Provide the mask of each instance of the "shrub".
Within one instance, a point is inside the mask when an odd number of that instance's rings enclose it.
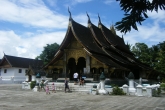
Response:
[[[32,89],[35,87],[36,83],[36,81],[31,81],[30,86],[31,90]]]
[[[153,97],[157,97],[160,96],[161,93],[161,89],[159,87],[157,90],[153,89],[152,91],[152,95]]]
[[[111,94],[114,95],[126,95],[123,91],[123,89],[122,89],[117,86],[115,88],[114,86]]]
[[[165,83],[161,83],[160,86],[161,89],[165,91]]]

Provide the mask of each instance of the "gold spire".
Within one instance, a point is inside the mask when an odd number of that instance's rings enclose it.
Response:
[[[113,24],[112,26],[111,24],[110,29],[114,35],[116,35],[116,31]]]

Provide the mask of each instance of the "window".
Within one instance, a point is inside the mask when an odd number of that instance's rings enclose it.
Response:
[[[7,73],[7,69],[4,69],[4,73]]]
[[[22,69],[19,69],[19,73],[22,73]]]

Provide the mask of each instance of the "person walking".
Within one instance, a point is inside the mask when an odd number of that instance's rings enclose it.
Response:
[[[73,75],[74,81],[74,85],[76,85],[78,80],[78,73],[76,71]]]
[[[43,80],[42,82],[41,80],[40,87],[40,91],[42,91],[42,88],[45,92],[44,84]]]
[[[70,90],[68,83],[69,82],[67,78],[66,77],[64,82],[65,86],[65,92],[66,94],[66,90],[67,88],[69,92]]]
[[[56,89],[54,88],[56,88],[54,82],[52,85],[52,93],[56,93]]]
[[[50,94],[49,87],[47,84],[45,91],[46,89],[46,94]]]

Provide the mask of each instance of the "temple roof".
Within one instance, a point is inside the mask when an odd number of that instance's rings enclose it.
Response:
[[[0,66],[3,66],[3,62],[6,61],[10,64],[11,67],[15,67],[28,68],[30,64],[31,65],[43,66],[43,64],[42,60],[31,59],[27,58],[18,57],[14,56],[4,55],[4,56],[1,62],[0,61]]]
[[[74,36],[76,40],[80,43],[89,55],[102,63],[111,67],[123,69],[127,69],[128,70],[133,67],[134,68],[143,68],[148,69],[150,68],[138,61],[137,60],[130,51],[128,47],[124,42],[124,38],[122,36],[122,38],[113,33],[113,32],[102,24],[100,18],[99,19],[99,25],[98,27],[91,23],[90,19],[88,14],[88,27],[86,27],[74,21],[71,17],[71,15],[70,15],[68,28],[64,39],[60,46],[59,50],[58,51],[55,55],[53,59],[45,66],[46,68],[49,64],[50,65],[59,60],[59,58],[63,56],[64,50],[69,44],[71,41],[72,36]]]

